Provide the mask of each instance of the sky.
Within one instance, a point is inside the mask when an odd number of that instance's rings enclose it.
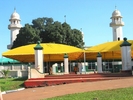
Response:
[[[0,42],[0,53],[2,57],[2,53],[8,51],[7,47],[10,43],[10,30],[8,29],[8,25],[10,24],[9,20],[11,15],[14,11],[14,8],[16,8],[16,12],[20,15],[21,21],[22,26],[23,26],[27,23],[32,24],[32,20],[41,17],[47,17],[52,18],[55,20],[53,21],[58,21],[62,23],[65,21],[65,17],[63,16],[66,16],[66,21],[71,27],[73,29],[77,29],[81,30],[81,27],[84,34],[84,38],[85,46],[93,46],[107,42],[109,42],[113,41],[112,29],[109,25],[111,21],[110,17],[111,17],[114,10],[115,10],[115,5],[117,10],[118,9],[123,17],[122,19],[125,24],[125,26],[123,26],[123,37],[127,37],[128,40],[133,40],[133,36],[132,38],[133,32],[133,0],[10,0],[0,0],[0,28],[0,37],[1,35]]]

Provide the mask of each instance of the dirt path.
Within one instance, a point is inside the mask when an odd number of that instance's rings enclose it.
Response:
[[[118,88],[133,87],[133,77],[127,77],[129,78],[125,78],[114,80],[110,80],[102,81],[92,82],[76,83],[62,85],[52,86],[45,87],[33,88],[29,88],[21,91],[5,94],[3,94],[3,99],[6,100],[37,100],[53,97],[63,95],[75,93],[91,91],[98,90],[113,89]]]

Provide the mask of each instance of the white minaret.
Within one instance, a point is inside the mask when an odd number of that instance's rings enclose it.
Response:
[[[124,22],[122,21],[122,17],[120,11],[119,11],[116,9],[112,14],[112,18],[111,16],[112,22],[110,23],[110,27],[112,27],[113,35],[113,41],[116,41],[123,40],[122,26],[124,26]]]
[[[82,30],[82,28],[80,29],[81,31],[83,41],[84,43],[84,34]]]
[[[14,11],[11,16],[9,20],[10,22],[9,26],[8,24],[8,28],[10,31],[10,44],[8,45],[7,46],[8,49],[11,49],[12,46],[14,41],[16,38],[17,34],[19,34],[19,31],[22,26],[20,23],[21,19],[20,21],[20,16],[19,15],[16,11],[16,9],[14,9]]]

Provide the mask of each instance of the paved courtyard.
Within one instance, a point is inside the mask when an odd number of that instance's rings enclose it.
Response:
[[[99,81],[95,82],[90,82],[76,83],[60,85],[52,86],[43,87],[35,88],[29,88],[21,91],[5,94],[3,94],[3,99],[6,100],[37,100],[59,96],[68,94],[77,93],[90,91],[99,90],[114,89],[118,88],[133,87],[133,77],[128,77],[126,78],[122,78],[114,80]]]

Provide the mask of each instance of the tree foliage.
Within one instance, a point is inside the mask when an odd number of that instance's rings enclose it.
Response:
[[[70,25],[65,22],[63,23],[56,21],[55,22],[52,18],[42,17],[44,18],[39,18],[35,19],[32,21],[32,25],[28,24],[24,24],[26,25],[20,29],[19,34],[18,34],[16,39],[13,44],[12,48],[14,48],[25,45],[36,43],[37,41],[41,41],[41,43],[56,43],[65,44],[78,47],[81,48],[82,48],[84,44],[83,39],[81,32],[82,31],[80,31],[76,29],[71,29]]]

